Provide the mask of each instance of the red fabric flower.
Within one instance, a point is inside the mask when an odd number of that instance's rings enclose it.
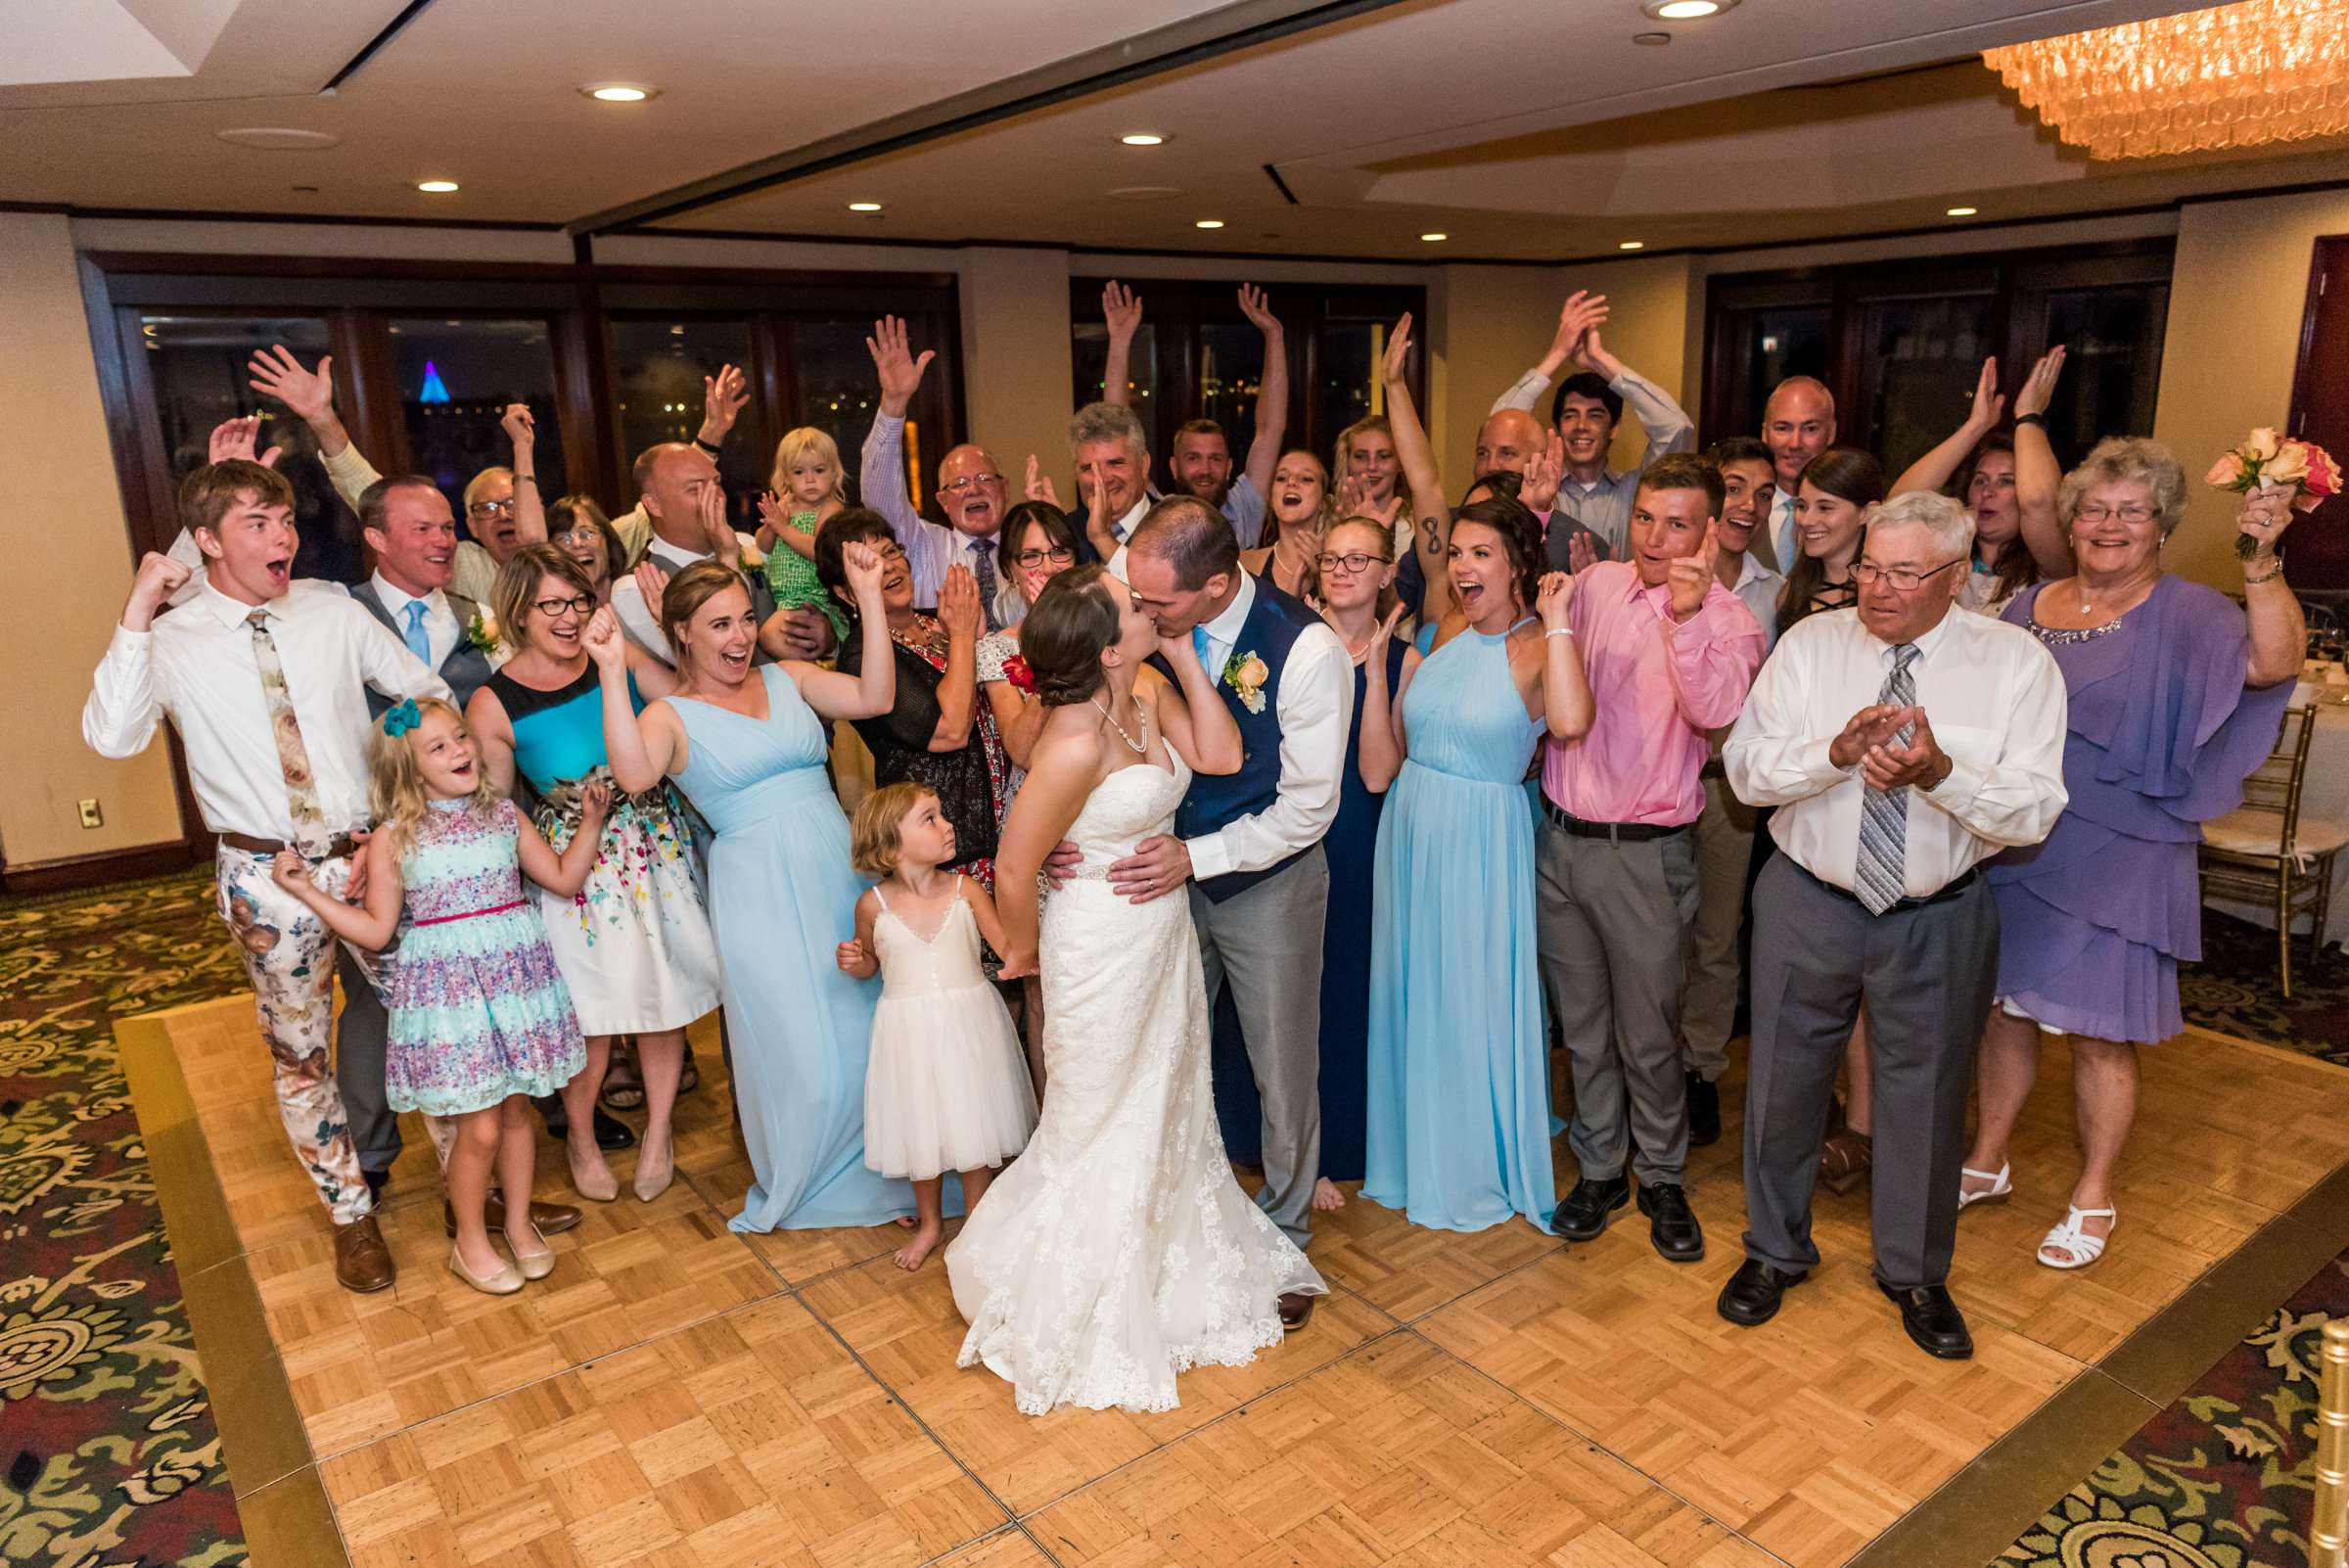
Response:
[[[1033,694],[1036,689],[1036,681],[1033,671],[1022,656],[1014,655],[1004,659],[1003,668],[1006,680],[1022,693]]]

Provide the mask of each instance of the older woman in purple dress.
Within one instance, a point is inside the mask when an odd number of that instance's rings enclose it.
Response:
[[[2139,1049],[2182,1031],[2176,965],[2201,956],[2196,853],[2201,823],[2238,805],[2243,780],[2270,754],[2305,650],[2303,613],[2282,576],[2276,542],[2290,519],[2287,493],[2247,495],[2237,525],[2255,548],[2242,564],[2244,604],[2162,571],[2161,546],[2186,510],[2186,479],[2169,451],[2148,439],[2108,438],[2061,482],[2056,508],[2073,573],[2026,589],[2004,613],[2047,644],[2065,676],[2070,711],[2064,771],[2070,806],[2045,843],[2005,853],[1989,870],[2001,919],[1999,998],[1979,1058],[1980,1128],[1961,1181],[1960,1206],[2008,1195],[2007,1142],[2034,1078],[2041,1033],[2071,1035],[2078,1128],[2085,1162],[2065,1218],[2040,1244],[2038,1261],[2067,1270],[2096,1262],[2115,1224],[2111,1178],[2136,1111]]]

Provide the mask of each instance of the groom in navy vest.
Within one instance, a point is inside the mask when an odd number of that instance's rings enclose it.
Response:
[[[1190,636],[1243,735],[1241,769],[1226,776],[1196,775],[1176,812],[1174,835],[1150,838],[1109,868],[1112,888],[1138,903],[1189,887],[1211,1012],[1226,983],[1231,988],[1263,1104],[1264,1209],[1301,1249],[1309,1242],[1309,1205],[1319,1171],[1319,992],[1328,879],[1321,842],[1336,814],[1353,700],[1353,666],[1338,635],[1302,603],[1242,571],[1230,523],[1198,499],[1183,494],[1157,503],[1130,535],[1121,553],[1128,584],[1163,636]],[[1294,1328],[1311,1313],[1312,1297],[1282,1297],[1282,1320]]]

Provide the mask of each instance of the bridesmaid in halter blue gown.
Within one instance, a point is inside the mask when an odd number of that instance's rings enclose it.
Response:
[[[632,793],[671,776],[715,833],[709,854],[709,912],[720,954],[735,1097],[755,1177],[732,1230],[871,1225],[914,1211],[910,1185],[867,1170],[863,1158],[864,1077],[877,986],[843,975],[834,957],[866,884],[851,868],[849,829],[825,769],[825,718],[870,717],[891,709],[895,662],[876,661],[854,677],[796,660],[753,669],[760,629],[741,576],[716,563],[699,563],[677,574],[662,600],[663,625],[679,658],[679,689],[637,715],[631,712],[622,635],[609,608],[598,612],[585,639],[602,680],[607,744],[614,780]],[[882,619],[881,559],[863,546],[851,546],[847,571],[862,614]]]
[[[1365,1197],[1431,1227],[1474,1232],[1520,1215],[1544,1229],[1555,1203],[1546,1052],[1537,970],[1534,828],[1521,782],[1542,733],[1575,739],[1590,724],[1591,700],[1571,636],[1543,632],[1565,624],[1573,579],[1559,573],[1539,579],[1540,618],[1528,614],[1542,558],[1539,522],[1514,498],[1488,497],[1455,513],[1443,580],[1430,572],[1432,613],[1439,593],[1453,606],[1405,661],[1391,738],[1402,759],[1379,826],[1374,857]],[[1362,720],[1366,764],[1382,714],[1365,710]]]

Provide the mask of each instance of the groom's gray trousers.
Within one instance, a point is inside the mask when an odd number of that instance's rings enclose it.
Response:
[[[1292,864],[1219,902],[1210,899],[1192,884],[1189,895],[1201,953],[1210,1016],[1226,983],[1231,989],[1262,1104],[1262,1154],[1266,1180],[1257,1202],[1301,1250],[1309,1243],[1309,1207],[1320,1167],[1319,1050],[1319,996],[1329,878],[1323,848],[1317,844]]]

